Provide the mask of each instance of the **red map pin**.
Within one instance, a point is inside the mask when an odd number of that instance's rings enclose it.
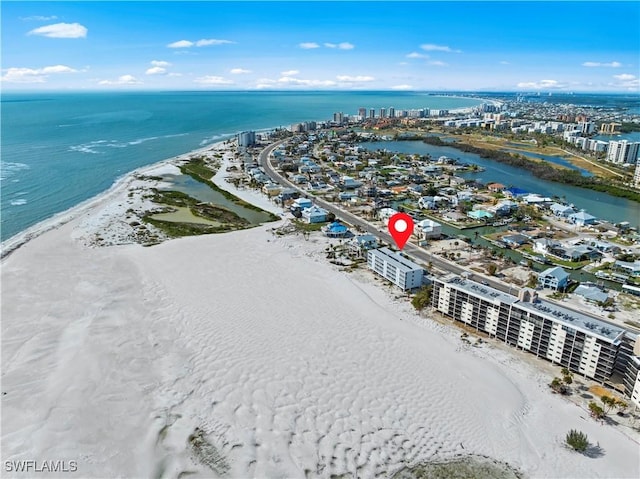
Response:
[[[414,225],[412,218],[407,213],[397,213],[390,217],[388,224],[388,229],[396,244],[401,251],[407,242],[413,231]]]

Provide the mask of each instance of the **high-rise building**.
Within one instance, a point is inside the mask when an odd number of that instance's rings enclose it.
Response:
[[[626,371],[629,367],[629,354],[619,354],[622,343],[634,344],[637,340],[637,335],[592,316],[566,308],[551,302],[538,299],[535,290],[524,288],[518,298],[500,291],[460,277],[433,280],[432,304],[434,308],[443,314],[515,347],[520,348],[587,377],[603,382],[607,381],[615,371]]]
[[[237,134],[238,146],[245,147],[253,146],[256,141],[255,131],[245,131]]]
[[[380,108],[380,113],[379,117],[381,118],[385,118],[387,117],[387,113],[385,108]]]
[[[358,115],[360,119],[365,119],[366,117],[366,108],[359,108],[358,111]]]
[[[613,122],[611,123],[605,123],[601,124],[600,131],[601,134],[614,134],[618,132],[618,128],[621,124]]]
[[[367,258],[368,268],[395,284],[403,290],[412,290],[421,287],[424,273],[424,269],[415,263],[405,258],[398,253],[392,251],[385,247],[378,249],[373,249],[368,251]]]
[[[640,188],[640,161],[636,163],[636,165],[634,177],[634,184],[635,188]]]
[[[344,116],[343,112],[335,112],[333,115],[333,122],[338,124],[341,125],[343,124],[344,120]]]
[[[374,110],[373,108],[369,110],[369,118],[375,118],[375,108]]]
[[[607,152],[606,161],[618,164],[628,163],[632,164],[636,164],[640,147],[640,142],[634,142],[632,143],[627,140],[622,140],[620,141],[610,141]]]
[[[394,107],[390,107],[389,110],[389,117],[391,118],[395,118],[395,109]]]

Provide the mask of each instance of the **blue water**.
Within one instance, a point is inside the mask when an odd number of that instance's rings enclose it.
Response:
[[[581,168],[574,165],[569,161],[561,157],[545,155],[531,152],[512,149],[504,149],[507,151],[513,153],[519,154],[530,157],[540,159],[562,166],[575,170],[580,172],[582,176],[593,176],[593,174],[587,170]]]
[[[561,198],[568,203],[574,204],[576,208],[583,209],[600,219],[616,222],[629,221],[632,226],[640,227],[640,204],[626,199],[612,196],[604,193],[554,182],[545,181],[535,177],[530,172],[481,157],[477,154],[464,152],[448,146],[436,146],[427,144],[420,141],[381,141],[360,143],[360,146],[372,150],[385,149],[393,152],[424,155],[428,154],[435,159],[444,156],[456,159],[463,163],[474,164],[483,167],[486,171],[478,172],[463,172],[458,175],[467,179],[475,179],[483,183],[498,182],[508,186],[518,187],[532,193],[538,193],[544,196]]]
[[[451,109],[479,105],[483,100],[469,98],[443,97],[411,92],[150,92],[146,93],[65,93],[33,94],[3,93],[1,99],[1,124],[0,135],[2,143],[0,168],[1,240],[6,239],[41,221],[70,208],[108,189],[117,178],[132,170],[209,144],[244,130],[268,129],[308,120],[329,120],[335,111],[355,115],[360,107],[377,109],[393,107],[397,109],[426,108]]]

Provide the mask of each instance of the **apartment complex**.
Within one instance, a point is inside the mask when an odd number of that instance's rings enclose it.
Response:
[[[619,141],[610,141],[607,153],[606,161],[618,164],[628,163],[632,164],[636,164],[640,147],[640,142],[630,142],[627,140],[623,140]]]
[[[421,287],[424,273],[424,269],[415,263],[405,258],[398,253],[394,252],[384,246],[383,248],[369,250],[367,256],[367,263],[369,268],[390,281],[403,290],[410,290]]]
[[[623,329],[582,313],[564,308],[553,303],[538,299],[535,291],[527,288],[522,290],[518,298],[487,286],[457,276],[446,279],[433,279],[432,305],[441,313],[509,344],[561,365],[577,373],[603,383],[616,371],[624,377],[629,375],[627,390],[629,397],[635,388],[639,390],[637,372],[633,375],[633,364],[640,365],[633,348],[638,342],[637,336]]]

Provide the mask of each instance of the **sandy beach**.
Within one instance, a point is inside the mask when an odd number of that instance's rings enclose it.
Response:
[[[548,391],[549,375],[501,348],[470,346],[461,340],[459,330],[416,314],[406,299],[364,272],[346,273],[326,261],[323,240],[298,236],[276,237],[271,230],[277,223],[231,233],[184,238],[149,247],[132,244],[98,247],[87,246],[86,237],[110,222],[101,221],[126,200],[125,178],[120,186],[33,238],[2,261],[2,460],[77,460],[78,477],[193,477],[388,477],[407,465],[477,454],[508,463],[529,478],[639,478],[638,443],[618,430],[590,419],[587,411]],[[585,432],[601,452],[591,458],[568,450],[562,444],[567,431],[574,428]],[[279,211],[254,192],[240,190],[242,198]]]

